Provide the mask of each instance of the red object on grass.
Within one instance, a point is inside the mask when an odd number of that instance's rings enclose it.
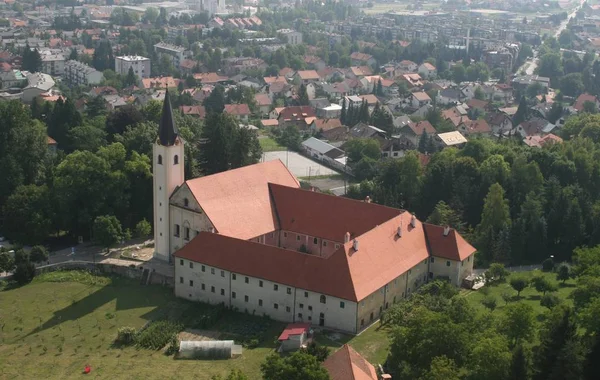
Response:
[[[87,374],[89,374],[91,371],[91,367],[88,365],[86,365],[84,369],[84,373]]]

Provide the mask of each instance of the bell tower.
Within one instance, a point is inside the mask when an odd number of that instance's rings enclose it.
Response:
[[[168,90],[165,95],[158,133],[158,137],[153,145],[153,203],[154,225],[154,258],[171,262],[170,242],[171,232],[170,213],[169,199],[177,187],[183,184],[185,180],[184,173],[184,141],[178,134],[170,101]]]

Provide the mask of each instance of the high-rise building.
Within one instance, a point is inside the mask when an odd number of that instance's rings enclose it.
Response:
[[[120,56],[115,58],[115,73],[123,75],[128,75],[129,69],[132,68],[134,73],[139,79],[146,78],[150,77],[151,69],[151,63],[150,59],[145,57],[139,56]]]

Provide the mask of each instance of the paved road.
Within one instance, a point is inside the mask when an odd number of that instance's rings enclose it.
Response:
[[[532,75],[537,67],[539,62],[537,55],[538,51],[534,49],[534,56],[528,60],[521,66],[517,72],[518,73],[524,70],[527,75]],[[581,0],[579,5],[573,9],[571,13],[569,13],[567,19],[561,22],[554,35],[554,37],[558,38],[562,31],[566,29],[567,26],[570,19],[575,16],[577,12],[582,6],[585,0]]]

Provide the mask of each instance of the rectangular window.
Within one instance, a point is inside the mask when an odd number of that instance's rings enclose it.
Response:
[[[193,284],[193,280],[189,280],[189,286],[191,286],[192,288]]]
[[[204,290],[205,290],[205,286],[204,282],[201,286],[201,289]]]
[[[300,239],[300,235],[296,235],[296,240],[299,241]]]
[[[361,301],[361,307],[365,307],[365,301]]]
[[[189,268],[193,269],[193,262],[190,262],[189,264]]]
[[[211,292],[214,293],[215,293],[215,287],[213,286],[211,286]]]
[[[183,283],[184,281],[183,277],[180,277],[180,283]]]
[[[288,287],[287,290],[287,294],[292,294],[292,289]]]
[[[232,292],[232,298],[235,299],[236,297],[236,292]]]
[[[315,237],[313,240],[313,242],[315,245],[318,244],[318,239]]]
[[[249,278],[247,277],[245,277],[245,283],[248,284],[249,282]]]
[[[175,228],[174,235],[175,237],[179,237],[180,235],[180,226],[177,224],[175,224]]]
[[[302,310],[304,306],[301,302],[299,305],[300,310],[301,308]]]
[[[289,312],[287,313],[291,312],[291,308],[288,306],[286,306],[286,312]]]
[[[449,267],[451,266],[451,262],[449,261],[447,261],[446,266]]]
[[[221,277],[225,277],[225,273],[222,269],[221,273]]]
[[[211,274],[213,274],[214,276],[215,272],[215,268],[211,268]]]
[[[287,232],[284,232],[284,238],[287,238]]]
[[[308,316],[308,320],[311,321],[312,319],[312,317],[310,316]]]
[[[278,304],[276,303],[274,303],[274,309],[278,309]]]
[[[302,318],[302,313],[298,313],[298,318],[302,319],[303,317]]]
[[[245,302],[249,302],[249,296],[247,295],[244,297],[245,301]]]
[[[434,263],[435,259],[434,261],[434,257],[431,257],[430,260],[431,263]]]
[[[308,292],[305,291],[304,295],[306,299],[307,297],[308,299]]]
[[[259,280],[259,287],[263,287],[263,281],[261,280]]]
[[[276,284],[274,284],[274,291],[278,291],[278,285]]]
[[[180,259],[180,265],[183,266],[184,264],[184,260],[182,259]]]
[[[327,246],[327,242],[325,241],[323,241],[323,246],[326,247]]]
[[[341,309],[345,308],[345,302],[344,301],[340,301],[340,308],[343,308]]]
[[[312,306],[309,305],[308,308],[309,311],[312,311],[313,310]]]
[[[189,241],[190,239],[190,229],[189,227],[185,227],[184,234],[184,239]]]
[[[201,271],[204,272],[205,272],[206,269],[204,265],[201,266]]]
[[[225,295],[225,291],[222,287],[221,289],[221,295],[224,296]]]
[[[259,306],[263,306],[263,300],[261,299],[259,299]]]
[[[236,280],[236,275],[234,272],[232,275],[232,280]]]
[[[339,249],[339,244],[335,244],[335,249]]]
[[[409,269],[408,274],[410,275],[412,271],[412,270]]]

